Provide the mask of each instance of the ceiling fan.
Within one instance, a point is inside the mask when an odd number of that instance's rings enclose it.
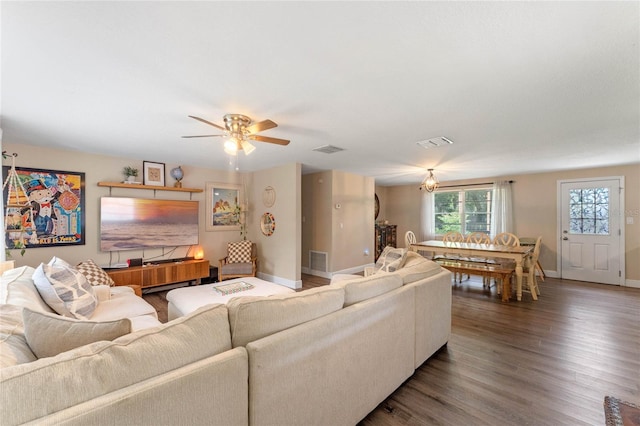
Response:
[[[238,151],[242,150],[247,155],[254,151],[255,147],[249,142],[250,140],[275,144],[286,146],[291,142],[288,140],[258,135],[256,133],[277,127],[276,123],[270,120],[266,120],[254,123],[250,117],[240,114],[227,114],[223,116],[224,123],[224,127],[199,117],[189,115],[189,117],[222,130],[222,134],[201,135],[191,136],[181,136],[185,138],[212,137],[221,137],[226,138],[224,145],[224,150],[227,154],[236,155]]]

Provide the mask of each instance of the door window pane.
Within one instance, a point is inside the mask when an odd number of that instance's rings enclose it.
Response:
[[[609,188],[589,188],[587,189],[572,189],[569,194],[570,204],[569,208],[570,220],[570,228],[569,232],[572,234],[609,234]]]

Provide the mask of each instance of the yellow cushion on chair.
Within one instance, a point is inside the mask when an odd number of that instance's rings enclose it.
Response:
[[[251,262],[252,246],[252,241],[241,241],[239,242],[228,243],[228,263],[246,263]]]

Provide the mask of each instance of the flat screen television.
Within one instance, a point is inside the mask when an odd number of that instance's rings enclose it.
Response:
[[[100,209],[100,251],[116,251],[166,247],[194,245],[198,244],[198,214],[199,208],[198,201],[189,201],[150,199],[118,197],[102,197]]]

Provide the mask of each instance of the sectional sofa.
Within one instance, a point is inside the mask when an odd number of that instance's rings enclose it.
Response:
[[[216,425],[353,425],[366,416],[449,339],[451,328],[451,273],[414,253],[409,253],[404,267],[392,273],[380,272],[367,277],[339,275],[330,285],[290,294],[265,297],[240,297],[232,299],[227,305],[207,305],[190,314],[161,325],[141,329],[109,341],[98,341],[49,357],[24,361],[0,369],[0,417],[4,425],[27,423],[89,425],[93,424]],[[0,308],[14,314],[1,316],[3,340],[24,341],[22,325],[15,313],[28,302],[14,299]],[[3,275],[2,287],[33,286],[28,273]]]

